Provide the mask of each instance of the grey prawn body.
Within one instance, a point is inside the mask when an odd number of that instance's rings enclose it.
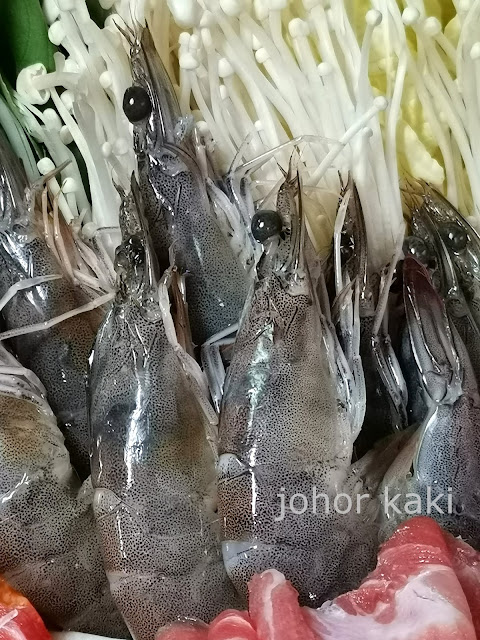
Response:
[[[383,482],[391,492],[401,494],[400,514],[389,509],[385,529],[386,536],[406,515],[402,506],[409,494],[421,496],[420,512],[427,515],[428,495],[436,499],[436,506],[428,513],[454,535],[460,535],[473,546],[478,545],[480,540],[480,516],[478,484],[480,477],[480,397],[476,375],[469,356],[469,352],[448,313],[444,302],[435,289],[427,269],[412,256],[406,256],[404,269],[405,303],[410,339],[418,373],[424,393],[426,410],[424,418],[408,445],[389,470]]]
[[[160,308],[147,242],[139,227],[128,235],[124,226],[124,241],[117,255],[119,290],[115,301],[99,331],[93,353],[89,379],[90,415],[94,446],[92,465],[92,479],[95,490],[94,507],[112,594],[135,640],[151,640],[158,629],[182,616],[196,617],[208,622],[226,607],[235,605],[236,599],[222,562],[219,544],[219,522],[215,509],[216,501],[214,453],[207,437],[210,426],[185,370],[179,350],[189,360],[185,353],[171,344]]]
[[[175,264],[180,271],[186,275],[186,293],[194,342],[199,345],[238,322],[251,281],[248,271],[242,264],[231,243],[233,231],[217,218],[207,191],[207,184],[211,167],[200,167],[192,132],[193,123],[181,114],[172,84],[156,51],[149,31],[145,28],[140,39],[132,44],[131,55],[134,84],[131,91],[127,91],[124,107],[126,114],[134,124],[135,142],[139,171],[139,182],[143,197],[153,245],[162,268],[169,265],[169,252],[173,252]],[[143,112],[136,113],[135,102],[147,105]]]
[[[43,395],[44,391],[37,379],[32,381],[33,375],[20,366],[4,348],[0,346],[0,416],[2,427],[0,431],[0,572],[11,584],[30,600],[48,624],[55,628],[122,638],[128,637],[128,633],[110,595],[96,532],[92,507],[93,491],[89,480],[81,485],[70,463],[69,455],[54,416]]]
[[[277,210],[283,221],[283,232],[266,245],[264,254],[257,268],[257,277],[240,326],[225,387],[219,427],[220,444],[218,472],[219,508],[224,526],[223,554],[228,572],[239,592],[244,593],[248,581],[254,574],[273,567],[283,572],[299,592],[302,603],[314,606],[357,583],[369,566],[376,543],[374,506],[370,501],[362,516],[334,514],[332,505],[336,495],[346,491],[354,500],[363,483],[350,468],[356,431],[352,423],[347,389],[352,380],[339,380],[336,360],[343,357],[333,329],[322,315],[304,263],[302,231],[297,212],[293,185],[287,181],[281,188],[277,200]],[[309,506],[300,515],[289,508],[289,499],[296,494],[306,497]],[[313,506],[314,494],[324,496]],[[282,514],[282,500],[286,501],[287,507]],[[327,498],[332,510],[326,508]]]
[[[89,461],[90,443],[87,420],[86,381],[88,358],[94,339],[94,332],[87,313],[73,317],[49,329],[20,336],[12,340],[14,350],[22,364],[32,370],[41,380],[47,390],[48,398],[65,436],[74,466],[83,480],[88,476],[90,467]],[[0,297],[4,295],[11,286],[28,278],[49,276],[62,273],[60,266],[50,250],[34,220],[35,194],[27,188],[22,169],[2,133],[0,140]],[[17,292],[2,311],[7,329],[14,329],[44,322],[76,308],[85,302],[81,293],[65,277],[43,283],[29,289]]]

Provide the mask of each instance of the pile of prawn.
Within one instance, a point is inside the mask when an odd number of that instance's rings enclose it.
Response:
[[[128,192],[121,191],[121,241],[113,264],[79,229],[60,223],[57,206],[40,184],[29,187],[5,139],[0,144],[0,305],[5,328],[0,356],[0,409],[4,416],[0,433],[0,570],[15,588],[24,593],[52,627],[138,640],[153,640],[158,629],[183,616],[210,622],[220,611],[245,604],[247,583],[254,574],[273,568],[285,574],[299,592],[302,603],[315,606],[357,586],[374,564],[379,543],[404,519],[427,510],[427,494],[435,487],[439,509],[429,513],[450,531],[480,549],[480,392],[480,237],[451,204],[426,184],[405,184],[406,235],[397,239],[397,251],[380,272],[372,270],[364,212],[352,177],[344,175],[330,255],[318,257],[309,239],[303,205],[302,158],[292,142],[292,159],[280,184],[261,203],[252,200],[250,170],[275,156],[275,151],[243,166],[236,160],[227,175],[220,175],[193,123],[183,115],[147,28],[139,38],[130,34],[133,86],[125,93],[124,110],[133,127],[138,169]],[[394,505],[384,504],[387,495],[399,494]]]

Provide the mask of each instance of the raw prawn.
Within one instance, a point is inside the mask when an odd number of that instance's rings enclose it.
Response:
[[[376,442],[406,427],[407,423],[406,407],[407,401],[407,391],[400,365],[396,357],[388,331],[388,318],[383,309],[382,298],[388,297],[388,289],[381,291],[386,284],[379,275],[370,271],[365,221],[357,189],[351,177],[343,191],[337,219],[334,241],[335,280],[336,298],[332,308],[338,308],[338,331],[340,340],[353,371],[354,362],[350,353],[361,361],[358,367],[365,382],[365,412],[362,428],[355,444],[355,454],[359,458],[372,448]]]
[[[402,497],[393,508],[385,509],[387,517],[386,534],[403,519],[416,513],[430,514],[443,526],[454,534],[460,535],[476,548],[480,543],[480,520],[479,497],[480,473],[480,398],[477,380],[465,346],[449,317],[444,303],[435,289],[427,270],[414,256],[407,255],[404,262],[405,305],[411,344],[427,405],[427,412],[421,425],[385,476],[384,484],[389,490],[389,496],[398,494]],[[436,506],[428,511],[428,493]]]
[[[177,268],[186,275],[186,293],[194,343],[199,345],[237,323],[244,305],[251,279],[233,245],[241,247],[244,241],[243,236],[235,242],[235,231],[216,216],[207,192],[208,167],[202,168],[196,156],[196,147],[193,140],[193,121],[182,116],[172,84],[157,53],[149,29],[144,29],[140,39],[135,39],[130,51],[134,84],[125,94],[124,111],[134,126],[136,151],[138,160],[139,182],[154,248],[162,268],[168,267],[170,247],[173,252]]]
[[[419,196],[415,191],[411,196],[415,199],[421,199],[421,205],[413,209],[411,222],[412,234],[408,241],[412,251],[429,269],[433,282],[445,303],[450,320],[454,325],[466,347],[477,379],[480,383],[480,239],[476,232],[453,206],[437,192],[426,185],[420,185],[424,187]]]
[[[228,573],[240,593],[245,596],[248,581],[256,573],[272,567],[284,572],[299,592],[303,603],[319,603],[360,580],[367,570],[376,549],[375,500],[365,501],[363,515],[356,515],[356,509],[344,516],[333,513],[333,500],[338,493],[346,492],[354,503],[363,485],[359,473],[351,470],[353,446],[359,427],[353,377],[332,327],[321,313],[305,264],[301,193],[297,188],[297,181],[290,176],[280,188],[277,198],[277,212],[281,233],[266,239],[264,254],[257,267],[257,277],[240,326],[226,383],[219,426],[220,454],[218,469],[219,510],[224,526],[223,555]],[[288,499],[298,494],[301,516],[288,509]],[[287,505],[282,515],[282,498]]]
[[[114,303],[99,331],[93,353],[89,378],[90,414],[93,443],[92,476],[95,493],[94,507],[112,593],[135,640],[151,640],[158,629],[182,616],[195,617],[208,622],[236,599],[223,565],[219,543],[219,524],[216,512],[215,467],[215,441],[217,417],[209,405],[207,390],[199,366],[178,343],[169,307],[167,288],[169,278],[177,278],[175,271],[167,271],[162,284],[159,304],[156,274],[152,253],[136,212],[141,212],[140,195],[134,185],[121,210],[123,242],[117,253],[118,293]],[[179,340],[186,345],[188,331],[186,327]],[[181,312],[178,294],[177,319]]]
[[[93,493],[89,480],[82,487],[71,465],[62,434],[44,395],[44,388],[33,373],[21,367],[7,350],[0,346],[0,411],[1,419],[0,440],[0,573],[29,599],[46,621],[56,628],[70,629],[119,637],[127,637],[127,633],[109,592],[94,523],[92,504]]]
[[[49,276],[62,275],[61,267],[52,253],[35,221],[35,192],[28,188],[23,170],[3,134],[0,131],[0,297],[6,295],[13,286],[35,277],[43,283],[18,291],[2,310],[7,330],[43,323],[55,317],[75,309],[86,302],[83,294],[64,277],[49,280]],[[89,475],[89,455],[90,445],[86,410],[87,406],[85,389],[88,358],[94,339],[94,331],[86,314],[80,314],[46,330],[30,333],[14,338],[12,342],[15,352],[22,364],[32,370],[41,380],[47,390],[48,398],[62,430],[76,470],[83,480]]]

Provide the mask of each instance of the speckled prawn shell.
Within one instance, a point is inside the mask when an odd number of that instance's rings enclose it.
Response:
[[[82,488],[71,466],[68,453],[63,443],[63,437],[56,424],[54,416],[32,401],[1,392],[0,400],[0,571],[12,585],[29,599],[48,624],[55,628],[99,634],[119,638],[129,637],[127,631],[110,595],[95,528],[91,504],[92,490],[89,481]]]
[[[87,416],[86,382],[88,359],[94,340],[94,331],[89,314],[80,314],[49,329],[17,337],[11,342],[19,361],[38,376],[46,388],[49,402],[58,420],[75,468],[83,480],[90,474],[90,440]],[[87,301],[66,279],[51,281],[28,290],[18,292],[2,311],[7,330],[45,321],[76,308]],[[13,234],[0,234],[0,296],[4,295],[10,286],[25,278],[62,273],[60,268],[45,242],[37,236],[28,241],[18,238]]]
[[[212,209],[197,165],[187,154],[179,149],[169,150],[166,161],[167,166],[163,167],[156,154],[147,158],[140,171],[140,186],[144,197],[146,217],[148,221],[154,248],[159,256],[168,255],[168,247],[173,246],[176,266],[187,274],[186,283],[187,298],[192,335],[195,344],[201,345],[210,337],[238,322],[247,296],[251,278],[234,253],[213,215]],[[181,170],[175,174],[168,164],[177,161],[181,166]]]
[[[197,160],[188,118],[181,113],[175,90],[156,50],[149,31],[146,27],[130,49],[134,85],[141,87],[147,92],[152,108],[149,117],[134,124],[135,149],[137,154],[140,186],[152,244],[162,269],[168,268],[170,261],[169,251],[172,250],[176,267],[186,274],[186,291],[192,336],[195,344],[201,345],[209,338],[238,322],[252,279],[233,249],[223,227],[219,223],[207,193],[205,177]]]
[[[388,536],[399,523],[410,515],[405,506],[408,496],[416,495],[420,497],[418,511],[433,518],[454,535],[459,535],[475,548],[480,544],[480,402],[478,383],[468,350],[447,313],[444,301],[437,292],[425,267],[411,256],[407,256],[404,265],[405,299],[410,339],[426,402],[426,412],[412,441],[399,456],[388,472],[389,495],[401,494],[401,498],[397,503],[398,513],[391,508],[388,513],[389,517],[384,527],[384,535]]]
[[[229,575],[240,593],[245,595],[247,583],[253,574],[272,568],[282,571],[299,592],[301,601],[312,606],[320,605],[323,600],[355,586],[369,567],[376,547],[376,523],[352,514],[326,513],[325,502],[321,497],[313,508],[313,493],[328,495],[332,508],[336,493],[348,492],[354,501],[349,470],[353,445],[351,427],[337,400],[334,378],[329,371],[318,310],[307,282],[301,287],[274,273],[257,282],[239,332],[227,378],[220,419],[220,457],[218,470],[219,511],[224,527],[224,559]],[[302,495],[308,502],[302,515],[288,511],[289,499],[296,494],[301,494],[294,506],[302,508]],[[285,496],[287,511],[281,520],[281,493]]]
[[[193,394],[174,349],[168,341],[158,313],[149,314],[146,306],[128,299],[125,303],[117,302],[102,325],[95,344],[90,377],[90,414],[94,446],[92,462],[92,478],[95,491],[94,508],[112,594],[135,640],[151,640],[158,628],[183,616],[210,621],[221,611],[238,603],[225,571],[219,547],[219,525],[216,510],[214,457],[205,433],[205,419]]]

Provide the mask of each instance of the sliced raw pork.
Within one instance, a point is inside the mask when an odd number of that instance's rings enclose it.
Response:
[[[358,589],[343,595],[317,609],[300,608],[298,601],[298,593],[282,574],[272,569],[254,577],[249,583],[249,613],[229,610],[219,615],[209,626],[192,622],[172,625],[160,631],[155,640],[476,640],[476,630],[480,639],[480,554],[462,541],[444,532],[434,520],[424,517],[416,517],[403,524],[380,550],[376,569],[369,575]]]
[[[403,524],[380,550],[376,569],[368,576],[359,589],[343,595],[315,610],[307,610],[311,627],[320,640],[418,640],[475,640],[476,636],[468,603],[453,567],[450,549],[441,529],[432,519],[417,516]],[[463,561],[457,559],[456,566]],[[469,578],[465,583],[471,584]]]
[[[449,549],[451,556],[454,570],[461,585],[467,601],[469,605],[475,630],[478,638],[480,638],[480,554],[469,545],[461,540],[445,532],[444,537]]]
[[[247,612],[232,610],[228,610],[217,616],[210,625],[208,636],[208,640],[258,640],[258,637]]]
[[[316,636],[308,626],[306,610],[300,607],[298,601],[298,593],[280,572],[272,569],[266,571],[259,575],[255,575],[249,583],[249,612],[259,640],[316,640]]]
[[[27,599],[8,585],[4,579],[0,578],[0,640],[51,640],[51,637],[38,613]]]
[[[155,640],[207,640],[208,636],[208,626],[200,622],[187,620],[176,623],[173,623],[159,630],[155,636]]]
[[[226,610],[217,616],[212,622],[209,627],[200,622],[190,621],[185,621],[174,623],[163,628],[156,635],[155,640],[259,640],[253,627],[249,616],[247,612],[232,610]]]

